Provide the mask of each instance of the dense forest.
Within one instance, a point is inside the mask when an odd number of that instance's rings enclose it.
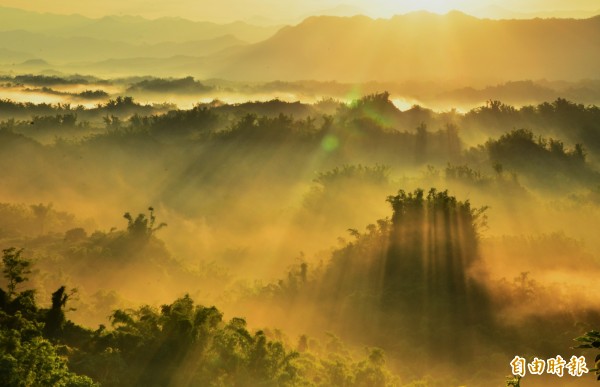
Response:
[[[184,109],[168,104],[150,105],[125,95],[90,107],[0,100],[0,168],[3,172],[0,208],[0,246],[3,250],[3,280],[0,295],[0,366],[3,385],[138,386],[392,386],[503,385],[513,357],[587,356],[589,369],[593,369],[593,334],[585,349],[574,349],[573,339],[600,326],[600,305],[594,297],[600,265],[595,223],[600,210],[600,108],[562,99],[518,108],[492,100],[463,114],[455,110],[438,112],[416,105],[402,112],[384,91],[345,103],[331,98],[309,103],[280,101],[229,103],[215,100]],[[553,375],[527,376],[520,381],[523,386],[548,385]],[[582,385],[593,376],[564,377],[564,385]],[[162,89],[165,83],[141,81],[137,87]],[[190,79],[180,87],[201,87]]]
[[[76,386],[213,387],[586,387],[600,384],[600,77],[600,18],[597,0],[403,0],[229,0],[218,2],[191,0],[137,0],[88,3],[79,1],[32,2],[2,0],[0,16],[0,387]]]

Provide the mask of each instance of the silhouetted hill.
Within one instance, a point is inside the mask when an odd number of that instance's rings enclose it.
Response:
[[[255,26],[242,22],[237,22],[225,24],[218,24],[210,22],[196,22],[180,18],[163,18],[152,20],[137,18],[133,20],[127,16],[109,16],[63,32],[64,36],[72,35],[86,37],[100,38],[112,40],[126,40],[133,43],[143,43],[173,41],[187,41],[197,39],[208,39],[215,38],[225,35],[232,35],[245,41],[256,42],[267,38],[277,31],[278,27],[270,26]]]
[[[152,44],[138,44],[79,36],[75,37],[58,37],[40,33],[21,30],[13,31],[0,31],[0,49],[16,52],[17,50],[26,52],[53,62],[68,62],[99,61],[111,58],[126,58],[141,57],[164,58],[179,55],[192,55],[196,56],[209,55],[225,49],[248,44],[231,35],[222,36],[205,40],[199,40],[183,42],[164,42]]]
[[[26,11],[4,7],[0,7],[0,31],[22,30],[43,33],[50,36],[63,37],[76,37],[125,42],[136,44],[149,44],[163,42],[182,42],[212,39],[227,35],[231,35],[248,42],[257,42],[273,35],[279,27],[275,26],[256,26],[242,22],[223,24],[207,22],[196,22],[180,18],[162,18],[151,20],[136,16],[109,16],[98,19],[89,18],[79,15],[59,15]]]
[[[436,80],[461,79],[485,82],[498,82],[517,79],[576,79],[597,77],[600,66],[600,17],[580,20],[570,19],[496,20],[479,19],[457,12],[451,12],[443,16],[422,12],[418,12],[386,19],[373,19],[363,16],[347,18],[331,17],[312,17],[293,27],[285,27],[268,40],[251,46],[227,59],[225,65],[220,64],[214,68],[214,76],[237,79],[258,80],[276,79],[287,80],[313,79],[350,81],[428,79]]]

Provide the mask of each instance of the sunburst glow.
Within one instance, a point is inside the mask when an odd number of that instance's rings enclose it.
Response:
[[[390,14],[418,11],[426,11],[441,14],[446,13],[454,9],[463,10],[467,10],[471,2],[469,1],[455,1],[433,0],[425,0],[421,1],[391,2],[386,2],[384,7],[389,8],[385,11]]]

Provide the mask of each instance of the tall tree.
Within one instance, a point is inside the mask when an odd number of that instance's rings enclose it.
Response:
[[[14,294],[18,285],[28,280],[27,275],[31,273],[30,267],[32,262],[21,256],[23,249],[18,250],[13,247],[3,250],[3,256],[2,260],[3,264],[3,269],[2,271],[4,276],[8,282],[7,286],[8,290],[8,298],[10,299]]]

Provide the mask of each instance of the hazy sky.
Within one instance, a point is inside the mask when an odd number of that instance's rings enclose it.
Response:
[[[168,0],[105,0],[101,1],[83,0],[0,0],[0,6],[12,7],[43,12],[60,13],[64,14],[77,13],[93,17],[115,14],[141,15],[146,17],[177,16],[195,20],[223,21],[248,20],[262,18],[278,22],[286,22],[297,21],[312,14],[331,13],[333,9],[340,13],[363,13],[376,17],[388,17],[397,13],[403,13],[420,9],[442,13],[455,8],[471,14],[483,13],[492,17],[497,6],[515,13],[534,14],[544,16],[557,11],[564,13],[564,16],[571,16],[573,11],[600,11],[600,0]]]

